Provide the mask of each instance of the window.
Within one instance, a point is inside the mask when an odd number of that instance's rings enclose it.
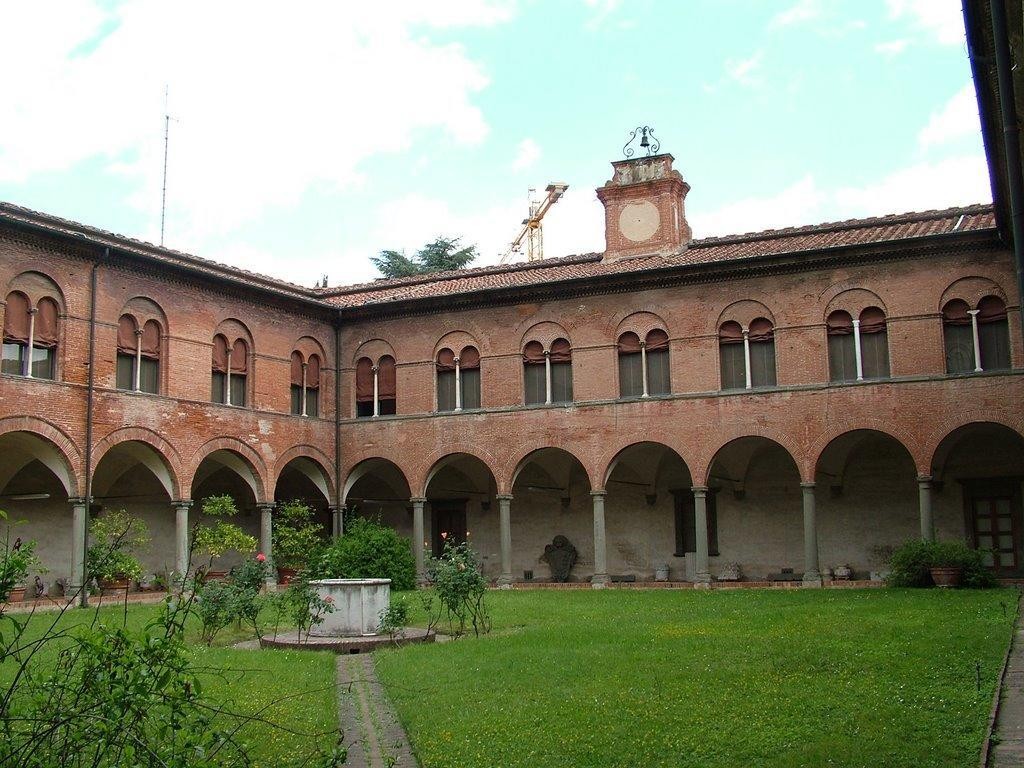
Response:
[[[248,345],[245,340],[238,338],[230,346],[225,336],[218,334],[214,338],[212,360],[211,398],[213,402],[244,407],[247,403]]]
[[[723,390],[746,388],[746,371],[744,351],[745,347],[743,330],[739,323],[734,321],[727,321],[719,328],[719,339],[721,374],[721,385]]]
[[[855,381],[857,376],[853,319],[847,311],[838,310],[831,313],[826,320],[828,347],[829,373],[831,382],[842,382]]]
[[[861,312],[858,326],[856,330],[859,337],[861,358],[860,362],[862,378],[867,379],[889,378],[890,374],[887,337],[887,325],[884,311],[877,307],[868,307]]]
[[[479,409],[481,405],[481,384],[480,355],[478,350],[472,346],[466,346],[461,352],[457,362],[460,379],[460,406],[464,409]]]
[[[526,405],[569,402],[573,401],[573,392],[571,346],[568,340],[560,337],[552,342],[549,350],[545,350],[540,342],[532,341],[526,344],[523,351],[524,377],[524,398]]]
[[[121,317],[118,324],[117,341],[116,387],[123,390],[155,393],[159,392],[159,366],[161,339],[160,325],[154,320],[148,320],[140,330],[136,320],[132,315],[125,314]]]
[[[437,409],[442,412],[458,410],[456,394],[456,375],[457,367],[455,353],[450,349],[445,348],[439,351],[436,362],[437,380]]]
[[[690,489],[673,491],[675,500],[675,538],[676,546],[675,557],[681,557],[696,551],[695,503],[693,493]],[[718,489],[708,489],[706,498],[707,532],[708,540],[708,554],[713,557],[718,555],[716,495]]]
[[[441,349],[436,360],[437,382],[437,407],[440,412],[480,408],[480,358],[478,350],[473,345],[463,348],[458,358],[449,348]]]
[[[293,351],[291,358],[291,379],[290,390],[291,414],[314,417],[318,417],[320,366],[319,356],[311,354],[307,362],[300,351]]]
[[[751,322],[748,335],[750,352],[750,378],[748,387],[776,386],[776,371],[773,323],[764,318],[757,318]]]
[[[625,332],[618,339],[618,362],[620,397],[625,398],[633,398],[645,395],[643,376],[642,346],[639,336],[633,332]]]
[[[541,343],[536,341],[530,341],[523,350],[525,405],[543,404],[547,401],[547,356]]]
[[[1,370],[5,373],[43,379],[54,379],[56,374],[56,350],[58,341],[59,309],[56,302],[48,297],[40,299],[34,311],[26,294],[16,291],[8,295],[6,302]]]
[[[947,373],[965,373],[989,370],[1006,370],[1010,368],[1010,356],[1009,335],[1005,304],[999,297],[986,296],[979,303],[977,309],[971,309],[967,303],[960,299],[953,299],[943,307],[943,327]]]
[[[644,347],[646,377],[648,394],[654,395],[667,394],[671,392],[669,361],[669,340],[668,335],[663,329],[654,329],[647,334]]]
[[[380,358],[375,367],[369,358],[364,357],[359,359],[356,366],[356,417],[372,417],[380,415],[394,415],[396,411],[396,363],[393,357],[386,355]]]
[[[571,352],[571,346],[568,340],[559,338],[552,343],[548,358],[550,362],[551,376],[550,401],[556,403],[573,402],[573,390]]]
[[[1008,323],[1005,303],[1000,298],[993,296],[986,296],[979,302],[977,317],[981,365],[982,370],[1009,370],[1011,366]]]

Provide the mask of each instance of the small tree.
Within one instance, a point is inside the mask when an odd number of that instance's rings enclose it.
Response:
[[[461,247],[461,238],[445,237],[441,236],[426,244],[411,258],[406,256],[404,252],[383,249],[377,257],[371,257],[371,260],[385,278],[396,278],[461,269],[470,264],[478,255],[475,245]]]
[[[117,510],[95,518],[90,523],[90,535],[92,542],[87,552],[87,568],[89,577],[103,582],[138,579],[142,574],[142,566],[135,553],[145,548],[149,542],[149,535],[145,524],[142,520],[129,515],[125,510]]]
[[[236,551],[244,555],[254,553],[258,544],[255,537],[245,533],[239,526],[219,519],[212,524],[202,523],[196,525],[193,538],[195,550],[209,554],[207,570],[212,566],[213,560],[222,556],[229,551]],[[214,517],[231,517],[238,513],[234,500],[227,494],[208,497],[202,501],[202,514]]]
[[[391,578],[391,587],[395,590],[413,589],[415,585],[415,562],[409,540],[402,538],[394,530],[375,521],[356,517],[348,525],[344,535],[323,548],[315,559],[309,563],[309,569],[314,578]]]
[[[298,499],[279,505],[273,529],[273,560],[277,568],[295,570],[304,568],[322,545],[324,528],[313,520],[313,510]]]

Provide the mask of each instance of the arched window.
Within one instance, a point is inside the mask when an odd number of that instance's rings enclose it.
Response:
[[[637,334],[631,331],[623,333],[618,339],[618,353],[620,397],[625,398],[664,394],[670,392],[670,382],[668,362],[668,352],[669,340],[666,332],[660,329],[655,329],[650,331],[642,342]]]
[[[856,329],[856,334],[860,349],[860,365],[861,377],[865,379],[889,378],[890,374],[887,335],[887,325],[884,311],[877,307],[867,307],[861,312],[858,325]]]
[[[456,377],[457,367],[455,353],[450,349],[446,348],[439,351],[436,361],[437,395],[437,409],[442,412],[459,410],[456,393]]]
[[[54,379],[56,372],[56,353],[59,336],[59,309],[55,300],[45,297],[39,300],[35,309],[31,307],[28,297],[23,293],[16,291],[8,295],[4,323],[3,354],[3,372],[43,379]]]
[[[148,320],[140,330],[136,320],[132,315],[126,314],[121,317],[118,324],[117,341],[116,387],[123,390],[155,393],[159,392],[159,365],[161,340],[160,325],[154,320]]]
[[[982,298],[978,305],[977,319],[981,366],[982,370],[1007,370],[1011,368],[1009,334],[1006,307],[1002,299],[992,295]]]
[[[459,394],[460,405],[464,409],[479,409],[481,405],[481,386],[480,355],[478,350],[473,346],[463,347],[457,362],[460,381]]]
[[[226,337],[218,333],[213,339],[211,398],[213,402],[243,407],[247,404],[248,346],[244,339],[239,338],[229,345]]]
[[[554,403],[573,402],[573,390],[572,367],[571,346],[568,340],[560,338],[552,342],[549,357],[551,374],[550,401]]]
[[[296,350],[291,354],[291,414],[296,415],[315,417],[319,415],[319,407],[320,364],[319,357],[314,354],[309,357],[308,361],[304,359],[302,353]]]
[[[548,357],[541,343],[537,341],[531,341],[526,344],[523,351],[525,405],[542,404],[549,401],[547,394],[547,371]]]
[[[639,336],[635,333],[631,331],[621,334],[618,340],[618,365],[620,392],[620,397],[625,398],[641,397],[647,395],[644,386],[642,345]]]
[[[772,322],[764,318],[756,318],[750,324],[749,328],[745,330],[738,322],[730,321],[723,323],[719,330],[719,338],[722,390],[772,386],[776,384],[774,333]]]
[[[828,355],[830,382],[842,382],[855,381],[857,377],[857,371],[853,320],[849,313],[842,310],[835,310],[826,319],[828,346]]]
[[[372,417],[382,415],[393,415],[397,412],[396,388],[396,360],[388,354],[379,358],[376,367],[369,358],[364,357],[359,359],[356,366],[356,417]]]
[[[466,346],[457,357],[451,349],[445,348],[439,351],[436,362],[437,380],[437,403],[438,411],[455,411],[480,408],[480,355],[474,346]]]
[[[648,394],[654,395],[667,394],[671,392],[669,361],[669,340],[668,335],[663,329],[653,329],[646,336],[644,348],[646,378]]]
[[[567,339],[557,338],[552,343],[547,351],[539,341],[531,341],[526,344],[523,351],[525,404],[529,405],[534,404],[571,402],[573,398],[572,363],[571,345]]]
[[[1010,368],[1010,352],[1009,335],[1005,304],[1001,299],[995,296],[985,296],[979,303],[977,309],[971,309],[967,303],[960,299],[952,299],[943,307],[943,325],[946,359],[946,369],[948,373],[964,373],[991,370],[1006,370]]]

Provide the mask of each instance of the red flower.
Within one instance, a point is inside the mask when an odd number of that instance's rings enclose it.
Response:
[[[266,556],[261,552],[256,555],[256,560],[261,563],[266,561]]]

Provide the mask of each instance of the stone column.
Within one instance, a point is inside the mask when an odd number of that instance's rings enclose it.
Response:
[[[709,585],[712,581],[709,564],[707,513],[706,503],[708,488],[704,486],[695,486],[691,488],[694,496],[695,531],[695,572],[694,579],[697,584]]]
[[[276,506],[274,502],[257,503],[260,514],[260,550],[272,566],[274,565],[272,552],[273,542],[273,512]],[[267,573],[266,580],[268,584],[277,584],[276,567],[272,567]]]
[[[426,546],[424,536],[424,506],[427,499],[420,497],[411,498],[413,506],[413,546],[415,558],[416,578],[418,583],[422,584],[426,582],[425,561],[424,550]]]
[[[332,537],[337,538],[343,535],[343,507],[332,505],[328,508],[331,516],[332,532]]]
[[[933,477],[922,475],[917,478],[919,490],[919,504],[921,537],[923,541],[934,541],[935,537],[932,504],[932,483]]]
[[[190,566],[189,558],[190,554],[189,527],[189,512],[192,504],[192,500],[180,500],[171,503],[175,510],[175,563],[176,579],[180,579],[188,574]]]
[[[804,586],[822,587],[822,578],[819,567],[818,547],[816,529],[815,482],[801,482],[803,505],[804,549],[804,569],[803,582]]]
[[[605,521],[605,502],[606,490],[596,490],[591,492],[593,507],[594,531],[594,574],[591,580],[592,585],[596,588],[600,588],[611,582],[607,570],[607,561]]]
[[[510,507],[513,496],[509,495],[498,495],[497,499],[499,507],[499,517],[501,560],[501,573],[498,580],[499,586],[510,586],[513,582],[511,559],[511,530]]]
[[[88,504],[84,498],[72,498],[68,500],[72,507],[72,532],[71,571],[69,575],[69,588],[68,597],[72,597],[81,605],[87,605],[87,590],[85,586],[85,555],[87,534]]]

